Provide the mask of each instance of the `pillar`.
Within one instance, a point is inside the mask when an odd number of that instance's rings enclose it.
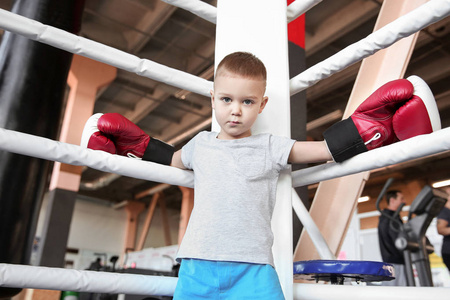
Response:
[[[127,253],[129,250],[134,251],[136,242],[137,225],[138,219],[139,214],[145,209],[145,204],[142,202],[133,201],[129,201],[125,207],[127,215],[127,219],[124,249],[123,253]]]
[[[82,166],[74,166],[55,162],[51,179],[43,229],[36,263],[41,266],[56,267],[64,267],[64,261],[71,222],[82,171]],[[116,76],[116,68],[78,55],[74,55],[67,82],[70,88],[70,92],[68,98],[59,140],[62,142],[79,145],[85,122],[92,115],[98,90],[113,81]]]

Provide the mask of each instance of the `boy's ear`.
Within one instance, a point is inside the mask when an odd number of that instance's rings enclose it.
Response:
[[[212,90],[210,90],[211,99],[211,103],[212,109],[215,109],[214,102],[214,91]]]
[[[265,107],[268,101],[268,97],[266,96],[264,96],[262,100],[260,108],[259,113],[261,113]]]

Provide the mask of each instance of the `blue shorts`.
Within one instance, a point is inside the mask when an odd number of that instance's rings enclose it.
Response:
[[[284,297],[278,277],[276,272],[271,265],[255,264],[235,262],[212,261],[192,259],[183,259],[181,265],[179,272],[179,277],[173,299],[177,300],[194,299],[257,299],[261,300],[266,299],[271,300],[284,299]]]

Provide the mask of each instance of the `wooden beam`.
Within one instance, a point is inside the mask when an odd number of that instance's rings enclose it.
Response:
[[[135,250],[136,235],[137,229],[137,222],[138,216],[145,208],[145,204],[141,202],[129,201],[125,207],[127,215],[127,219],[125,239],[124,252],[125,254],[129,250]]]
[[[183,238],[186,231],[187,227],[190,217],[194,204],[194,189],[181,186],[179,186],[180,189],[182,193],[182,202],[180,216],[179,230],[178,239],[178,244],[181,244],[181,242]]]
[[[332,252],[337,256],[346,234],[349,221],[357,204],[357,199],[360,195],[365,183],[369,176],[369,172],[364,172],[357,174],[335,179],[320,183],[310,210],[310,214],[320,229]],[[418,33],[401,40],[390,47],[379,52],[363,61],[352,92],[344,114],[344,118],[349,117],[359,104],[380,86],[388,81],[403,77],[416,41]],[[426,2],[426,0],[384,0],[374,31],[378,29]],[[303,231],[294,253],[294,261],[319,259],[319,256],[309,236]]]
[[[314,35],[307,34],[305,44],[307,57],[313,54],[348,33],[354,30],[365,22],[377,15],[380,5],[372,1],[360,0],[356,0],[337,10],[325,20],[323,20],[318,27],[314,29]],[[327,5],[325,2],[321,5]]]
[[[164,197],[160,197],[159,201],[159,205],[162,219],[162,223],[164,232],[165,244],[167,246],[172,245],[171,239],[170,226],[170,225],[167,213],[166,204]]]
[[[150,205],[149,209],[148,209],[146,217],[140,237],[137,245],[135,250],[140,252],[143,248],[153,217],[156,207],[156,206],[161,195],[161,193],[157,193],[153,195]]]

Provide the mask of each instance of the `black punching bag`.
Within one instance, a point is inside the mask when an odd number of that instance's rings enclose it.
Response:
[[[33,41],[21,36],[5,32],[0,45],[0,127],[56,140],[59,129],[68,72],[71,64],[72,54],[38,42]],[[48,184],[51,162],[7,152],[0,150],[0,263],[28,264],[34,239],[36,223],[42,198]],[[12,12],[64,30],[73,33],[79,32],[84,0],[16,0],[12,8]],[[0,288],[0,299],[16,294],[20,289]]]

